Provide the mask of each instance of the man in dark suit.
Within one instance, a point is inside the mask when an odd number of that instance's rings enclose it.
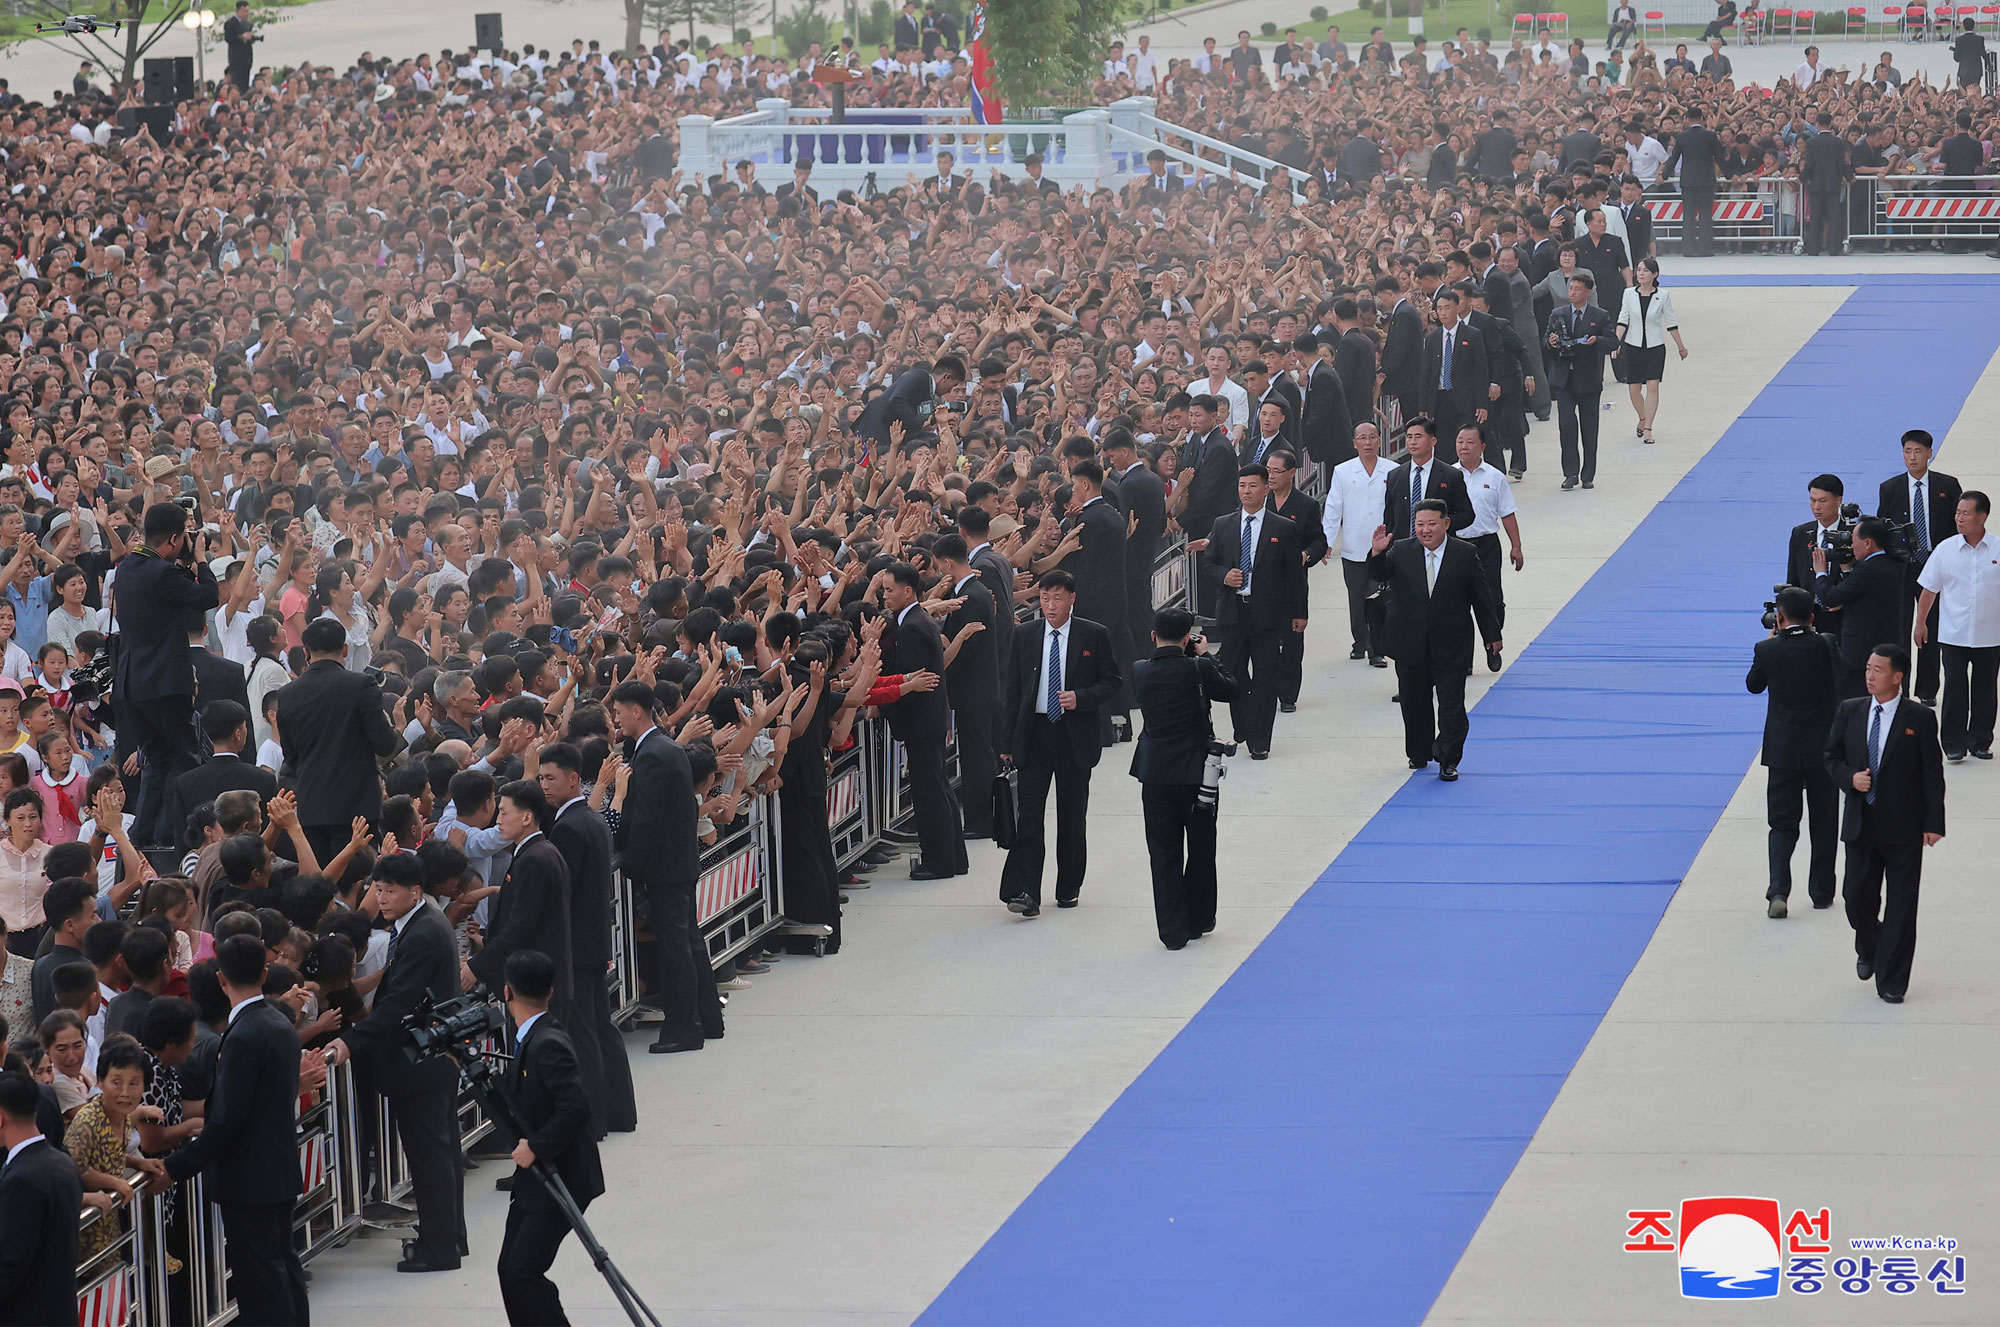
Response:
[[[1489,127],[1474,138],[1474,150],[1467,166],[1484,178],[1495,180],[1512,179],[1512,162],[1517,146],[1517,140],[1509,125],[1509,116],[1505,111],[1496,109],[1492,113]]]
[[[574,744],[559,742],[540,748],[538,777],[545,796],[555,811],[547,836],[562,856],[569,873],[570,952],[574,990],[572,1013],[567,1025],[575,1041],[579,1065],[591,1101],[593,1135],[636,1130],[636,1103],[622,1035],[611,1017],[607,974],[613,955],[614,865],[615,847],[609,826],[583,797],[581,756]]]
[[[1778,626],[1769,638],[1756,644],[1745,684],[1753,695],[1769,692],[1761,759],[1767,771],[1770,876],[1766,913],[1774,919],[1786,917],[1792,879],[1791,858],[1798,841],[1802,809],[1808,817],[1810,853],[1808,892],[1814,908],[1830,908],[1834,899],[1838,809],[1834,785],[1825,768],[1823,740],[1838,702],[1838,654],[1831,638],[1811,629],[1814,601],[1808,590],[1790,585],[1776,596]]]
[[[1419,415],[1408,422],[1404,437],[1408,460],[1388,472],[1386,479],[1383,522],[1396,540],[1412,537],[1414,507],[1423,500],[1433,499],[1445,502],[1451,531],[1455,533],[1472,525],[1476,515],[1463,482],[1463,473],[1436,456],[1437,427],[1428,416]]]
[[[1904,574],[1899,563],[1883,550],[1887,532],[1880,518],[1862,518],[1852,532],[1853,563],[1837,580],[1830,572],[1826,550],[1816,545],[1811,550],[1817,600],[1827,608],[1840,610],[1840,652],[1844,664],[1840,691],[1843,699],[1855,699],[1867,691],[1865,674],[1872,651],[1881,644],[1896,641],[1906,615],[1904,605]]]
[[[511,1156],[517,1167],[497,1268],[503,1303],[510,1323],[525,1327],[567,1323],[557,1287],[546,1275],[571,1227],[541,1176],[552,1171],[580,1210],[604,1192],[604,1178],[592,1126],[592,1103],[573,1038],[551,1014],[551,991],[563,976],[563,966],[537,949],[523,949],[510,954],[504,969],[506,1006],[516,1028],[515,1057],[505,1072],[506,1098],[520,1128]]]
[[[1654,224],[1652,211],[1643,201],[1643,185],[1636,178],[1628,176],[1621,183],[1619,208],[1624,222],[1627,240],[1626,247],[1630,262],[1635,265],[1654,253]]]
[[[1242,373],[1252,424],[1257,424],[1260,407],[1268,402],[1281,405],[1280,434],[1295,452],[1300,446],[1300,430],[1303,414],[1303,399],[1299,389],[1283,370],[1283,364],[1257,359],[1245,364]]]
[[[1489,584],[1470,545],[1449,537],[1448,510],[1441,501],[1427,499],[1416,506],[1413,538],[1393,541],[1387,527],[1378,530],[1371,544],[1370,575],[1392,587],[1386,635],[1388,653],[1395,661],[1409,767],[1419,771],[1436,758],[1442,781],[1455,781],[1469,726],[1463,693],[1472,667],[1473,628],[1475,621],[1492,666],[1502,647],[1498,617]]]
[[[1074,465],[1070,472],[1075,528],[1081,536],[1081,548],[1062,564],[1075,578],[1077,590],[1076,614],[1105,627],[1115,643],[1122,664],[1129,653],[1127,568],[1125,562],[1128,521],[1104,494],[1104,471],[1096,462],[1085,460]],[[1107,724],[1113,714],[1125,721],[1128,705],[1116,697],[1105,706]]]
[[[178,778],[169,792],[166,815],[167,823],[173,827],[177,850],[184,853],[199,846],[188,839],[187,822],[191,811],[210,802],[224,792],[241,790],[254,791],[267,802],[279,791],[276,776],[240,756],[251,735],[247,710],[233,701],[219,700],[208,703],[202,711],[203,729],[213,749],[211,758]]]
[[[1936,714],[1902,699],[1909,654],[1899,645],[1885,642],[1870,654],[1866,668],[1867,695],[1840,703],[1824,749],[1826,766],[1845,803],[1841,838],[1847,849],[1843,891],[1848,919],[1854,930],[1858,978],[1875,978],[1878,994],[1886,1003],[1903,1003],[1913,962],[1923,849],[1937,844],[1945,835],[1945,785]]]
[[[166,1157],[166,1170],[175,1181],[202,1173],[204,1198],[220,1207],[225,1238],[224,1251],[241,1322],[303,1325],[310,1320],[304,1272],[293,1237],[293,1208],[302,1190],[296,1124],[301,1045],[289,1014],[263,998],[267,954],[260,937],[235,934],[216,946],[217,976],[230,1005],[229,1022],[218,1053],[201,1133]],[[455,1137],[446,1141],[454,1169],[457,1161]]]
[[[465,962],[470,975],[492,992],[502,986],[507,958],[518,950],[534,948],[548,955],[557,965],[551,1008],[558,1022],[571,1027],[574,1014],[574,976],[570,937],[570,878],[564,857],[545,832],[551,811],[538,783],[523,778],[500,787],[496,826],[513,851],[481,948]]]
[[[245,668],[230,660],[209,652],[202,643],[206,637],[206,619],[196,619],[189,632],[189,655],[194,668],[196,684],[195,708],[199,713],[218,700],[230,700],[243,707],[247,714],[249,704]]]
[[[368,677],[346,669],[347,639],[345,627],[330,617],[307,623],[301,637],[310,662],[298,679],[279,690],[276,707],[281,747],[297,788],[300,822],[317,858],[329,863],[350,840],[355,816],[376,823],[381,811],[381,786],[377,760],[399,751],[404,741],[385,716],[381,691]]]
[[[1115,642],[1103,625],[1075,616],[1075,578],[1058,568],[1041,576],[1038,591],[1043,621],[1015,631],[999,753],[1002,763],[1018,766],[1017,837],[1003,867],[998,893],[1010,910],[1026,917],[1039,916],[1046,845],[1045,815],[1052,781],[1055,789],[1057,820],[1057,906],[1076,907],[1087,866],[1087,819],[1090,777],[1103,748],[1100,709],[1118,693],[1122,680]]]
[[[966,873],[968,866],[960,808],[946,773],[945,750],[950,728],[950,703],[942,635],[938,624],[920,604],[921,580],[914,566],[899,562],[884,570],[880,584],[881,602],[892,623],[888,636],[893,653],[884,670],[906,675],[924,673],[939,678],[939,685],[930,690],[910,691],[882,709],[892,734],[905,748],[921,859],[912,863],[911,880],[945,879]]]
[[[173,780],[199,763],[192,720],[195,682],[187,631],[193,615],[218,607],[219,593],[207,559],[207,537],[199,531],[189,533],[187,513],[175,503],[158,503],[145,512],[143,544],[118,563],[114,585],[121,644],[115,659],[113,693],[121,751],[138,751],[144,763],[132,834],[140,845],[173,842],[176,828],[159,822]]]
[[[1490,310],[1486,287],[1469,282],[1464,291],[1465,320],[1483,339],[1493,386],[1488,389],[1488,418],[1480,433],[1486,446],[1486,460],[1497,468],[1505,468],[1510,456],[1524,465],[1528,377],[1525,367],[1526,345],[1510,323]],[[1458,435],[1451,434],[1454,446]]]
[[[1364,119],[1358,122],[1355,135],[1339,148],[1338,173],[1340,180],[1352,188],[1366,190],[1370,181],[1382,174],[1382,159],[1380,146],[1371,138],[1372,124]]]
[[[1569,304],[1551,314],[1548,327],[1546,364],[1558,416],[1564,477],[1562,491],[1594,488],[1605,355],[1618,353],[1612,315],[1589,302],[1595,280],[1580,269],[1569,279]]]
[[[1378,369],[1378,387],[1381,393],[1398,399],[1404,421],[1421,412],[1420,401],[1424,383],[1425,339],[1422,319],[1415,305],[1402,290],[1398,277],[1386,276],[1376,282],[1377,303],[1390,303],[1391,309]]]
[[[1792,528],[1788,540],[1785,584],[1812,591],[1817,579],[1812,560],[1813,547],[1829,548],[1832,536],[1841,529],[1840,510],[1844,495],[1844,483],[1837,475],[1822,474],[1809,481],[1808,496],[1813,519]],[[1821,633],[1838,637],[1841,630],[1841,612],[1818,604],[1816,598],[1813,625]]]
[[[1184,609],[1165,608],[1156,615],[1151,635],[1153,651],[1134,666],[1131,689],[1145,719],[1129,773],[1142,782],[1142,804],[1152,877],[1157,931],[1164,946],[1175,951],[1214,928],[1216,920],[1216,806],[1201,803],[1200,795],[1212,736],[1209,702],[1236,698],[1236,679],[1208,653],[1206,640],[1192,633],[1193,619]]]
[[[895,46],[897,50],[920,50],[922,43],[922,24],[919,9],[913,0],[906,0],[895,22],[894,31]]]
[[[1155,561],[1166,530],[1164,481],[1141,460],[1131,431],[1115,427],[1106,432],[1102,446],[1107,468],[1117,480],[1129,522],[1125,548],[1126,601],[1125,606],[1126,646],[1121,658],[1129,677],[1129,664],[1144,656],[1149,642],[1147,633],[1153,610],[1153,574]]]
[[[941,631],[946,638],[944,681],[952,708],[961,777],[961,805],[966,839],[992,837],[990,789],[998,768],[994,739],[1002,697],[996,643],[993,600],[980,575],[972,570],[964,539],[955,533],[941,536],[931,549],[932,562],[942,574],[947,597],[965,600],[942,620]]]
[[[1458,428],[1467,424],[1483,425],[1487,421],[1490,390],[1495,384],[1483,336],[1459,317],[1461,302],[1458,291],[1441,285],[1433,296],[1441,326],[1425,335],[1421,406],[1437,421],[1440,437],[1455,438]]]
[[[1177,521],[1190,540],[1205,539],[1215,520],[1235,507],[1234,482],[1240,464],[1235,446],[1230,442],[1225,425],[1228,403],[1206,393],[1194,396],[1188,409],[1190,436],[1188,448],[1194,463],[1182,466],[1182,474],[1193,473],[1184,482],[1188,493]],[[1215,608],[1212,592],[1204,581],[1195,586],[1197,609],[1200,616],[1213,617]]]
[[[1853,174],[1849,143],[1833,130],[1833,115],[1823,110],[1816,117],[1817,132],[1805,141],[1799,176],[1807,196],[1803,233],[1804,253],[1814,255],[1841,252],[1845,239],[1845,211],[1840,195]]]
[[[702,1049],[706,1039],[724,1036],[722,1011],[712,963],[697,920],[696,889],[699,878],[698,802],[686,752],[656,725],[654,689],[644,681],[629,679],[612,690],[607,703],[613,723],[631,745],[626,760],[632,771],[625,807],[616,836],[623,871],[645,891],[659,962],[657,997],[667,1018],[649,1053],[665,1054]]]
[[[410,1171],[418,1217],[417,1238],[405,1242],[398,1272],[422,1273],[457,1269],[467,1251],[456,1101],[458,1071],[450,1060],[440,1057],[413,1064],[404,1052],[410,1041],[402,1023],[426,1000],[439,1004],[460,995],[462,969],[453,932],[442,911],[424,898],[422,867],[413,853],[399,852],[381,857],[373,872],[374,893],[392,933],[387,960],[368,1015],[329,1046],[329,1062],[336,1065],[352,1057],[375,1089],[389,1102]]]
[[[1559,140],[1557,165],[1566,171],[1572,166],[1580,163],[1594,167],[1597,157],[1603,146],[1602,140],[1595,131],[1596,115],[1586,109],[1579,114],[1576,125]]]
[[[1699,105],[1687,108],[1684,126],[1675,136],[1672,150],[1660,173],[1661,180],[1678,177],[1683,206],[1681,251],[1684,256],[1712,256],[1714,252],[1713,210],[1717,179],[1717,165],[1722,153],[1720,139],[1704,124],[1705,113]]]
[[[82,1206],[82,1182],[75,1163],[36,1124],[41,1095],[39,1086],[23,1072],[0,1073],[0,1143],[8,1157],[0,1173],[0,1303],[0,1323],[25,1325],[66,1324],[77,1320],[78,1217]]]
[[[874,441],[877,453],[894,442],[889,424],[900,421],[906,443],[921,433],[931,402],[952,396],[966,381],[965,363],[955,355],[940,357],[929,369],[920,367],[908,369],[897,377],[888,389],[869,400],[854,427],[854,433]]]
[[[1217,519],[1202,555],[1202,575],[1217,592],[1217,630],[1222,642],[1222,663],[1242,684],[1232,708],[1235,741],[1248,746],[1252,760],[1267,759],[1279,696],[1279,656],[1286,631],[1304,632],[1307,618],[1304,554],[1299,531],[1292,522],[1267,510],[1269,472],[1263,465],[1245,465],[1238,480],[1239,512]]]
[[[1374,423],[1376,418],[1378,352],[1376,342],[1359,323],[1359,301],[1344,297],[1335,302],[1333,313],[1336,331],[1332,333],[1323,331],[1320,335],[1323,345],[1330,336],[1334,338],[1333,358],[1334,370],[1343,388],[1349,424],[1347,455],[1353,455],[1352,430],[1360,425]]]
[[[1266,467],[1272,480],[1267,502],[1268,509],[1292,523],[1299,536],[1304,569],[1308,572],[1328,556],[1329,550],[1320,503],[1297,487],[1299,465],[1290,453],[1277,453]],[[1304,645],[1303,631],[1286,630],[1281,640],[1277,669],[1278,676],[1277,695],[1280,712],[1294,713],[1302,684]],[[1310,575],[1303,578],[1309,591]]]
[[[1919,578],[1934,546],[1955,532],[1955,510],[1963,491],[1957,478],[1929,468],[1934,452],[1934,437],[1925,430],[1911,429],[1901,439],[1905,472],[1881,482],[1876,515],[1894,524],[1909,526],[1910,559],[1904,563],[1905,589],[1902,633],[1892,639],[1910,640],[1915,606],[1920,593]],[[1940,668],[1939,623],[1935,607],[1927,620],[1925,643],[1915,651],[1914,695],[1925,704],[1934,704],[1939,692]]]
[[[1335,366],[1334,349],[1339,339],[1331,334],[1316,335],[1309,332],[1300,334],[1293,343],[1293,356],[1298,365],[1304,400],[1297,440],[1302,461],[1312,465],[1329,467],[1353,456],[1352,420],[1348,410],[1345,386]]]
[[[1251,421],[1244,431],[1237,452],[1238,465],[1262,463],[1278,450],[1297,451],[1287,433],[1286,408],[1282,401],[1268,400],[1255,407]]]

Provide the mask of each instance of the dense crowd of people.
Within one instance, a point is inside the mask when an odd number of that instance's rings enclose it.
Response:
[[[1240,562],[1211,549],[1198,597],[1244,676],[1234,732],[1260,758],[1297,698],[1306,618],[1302,578],[1251,606],[1254,534],[1268,511],[1300,559],[1343,564],[1352,660],[1385,665],[1375,534],[1446,528],[1475,546],[1497,633],[1502,530],[1522,565],[1509,482],[1527,473],[1529,421],[1561,418],[1564,489],[1594,486],[1601,356],[1629,383],[1649,443],[1667,337],[1686,355],[1660,278],[1646,190],[1700,165],[1711,185],[1791,178],[1816,136],[1841,136],[1840,171],[1984,173],[2000,130],[1983,96],[1903,82],[1887,59],[1868,82],[1803,77],[1763,90],[1636,45],[1622,72],[1540,42],[1444,41],[1441,55],[1328,39],[1173,61],[1114,49],[1092,96],[1157,95],[1161,116],[1307,171],[1304,196],[1153,167],[1124,188],[1065,193],[1038,175],[936,173],[867,198],[735,169],[705,181],[675,171],[677,115],[738,113],[760,95],[823,103],[822,62],[863,65],[850,105],[963,105],[970,73],[955,19],[909,4],[871,66],[850,45],[789,60],[743,50],[464,52],[257,71],[232,48],[230,79],[178,109],[169,141],[113,133],[116,106],[87,85],[40,102],[3,97],[0,292],[0,909],[9,957],[0,995],[8,1067],[37,1079],[33,1127],[72,1156],[89,1201],[109,1209],[187,1169],[212,1107],[219,1034],[258,988],[303,1045],[297,1091],[352,1054],[368,1090],[391,1096],[416,1175],[421,1234],[403,1269],[451,1268],[463,1254],[463,1195],[447,1119],[384,1046],[421,996],[500,987],[524,949],[555,959],[547,1006],[572,1035],[598,1133],[637,1127],[630,1076],[605,1003],[613,851],[639,889],[661,1054],[720,1037],[726,996],[785,955],[780,939],[716,972],[694,913],[699,857],[769,793],[780,808],[786,917],[838,954],[844,873],[827,834],[828,763],[873,708],[910,752],[920,880],[965,873],[964,840],[991,834],[984,790],[1027,713],[1058,720],[1072,693],[1025,694],[1010,631],[1037,603],[1100,629],[1117,668],[1089,693],[1091,749],[1132,735],[1122,670],[1151,651],[1153,559],[1176,537],[1249,530]],[[1040,850],[1001,885],[1016,912],[1040,901]],[[1381,452],[1403,426],[1414,457],[1399,494]],[[955,734],[965,798],[942,778],[945,734]],[[1059,902],[1083,872],[1058,843]],[[1324,513],[1299,491],[1310,469],[1328,481]],[[115,1235],[115,1213],[86,1233],[85,1256]],[[31,1098],[2,1083],[0,1116]]]

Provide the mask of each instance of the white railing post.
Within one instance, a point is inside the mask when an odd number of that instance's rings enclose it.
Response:
[[[680,117],[678,121],[680,133],[679,167],[684,173],[684,178],[691,178],[705,193],[708,177],[717,172],[711,160],[712,145],[711,132],[715,123],[713,117],[695,114]]]
[[[1135,133],[1145,133],[1145,119],[1154,116],[1158,99],[1148,96],[1133,95],[1109,104],[1106,108],[1111,123],[1116,127]]]
[[[1089,181],[1094,187],[1105,182],[1105,177],[1112,167],[1109,139],[1110,116],[1102,109],[1092,109],[1069,114],[1063,121],[1066,173],[1075,179]]]

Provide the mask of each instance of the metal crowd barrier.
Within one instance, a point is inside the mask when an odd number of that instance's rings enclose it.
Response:
[[[1837,203],[1842,213],[1839,230],[1849,240],[1881,241],[1888,247],[1912,247],[1947,241],[1989,240],[2000,234],[2000,176],[1899,175],[1882,177],[1859,176],[1848,182]],[[1803,250],[1803,233],[1813,207],[1813,196],[1793,178],[1770,178],[1753,190],[1717,190],[1714,207],[1715,237],[1719,243],[1780,244]],[[1677,192],[1649,195],[1656,239],[1679,239],[1684,231],[1685,205]]]

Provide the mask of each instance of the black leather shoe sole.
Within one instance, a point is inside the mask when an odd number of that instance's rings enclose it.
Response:
[[[1369,661],[1370,667],[1386,669],[1388,666],[1388,660],[1383,656],[1370,656]]]
[[[1056,906],[1063,909],[1071,909],[1079,906],[1080,900],[1076,898],[1071,898],[1067,899],[1057,899]]]
[[[702,1050],[702,1043],[686,1043],[657,1041],[648,1046],[648,1053],[653,1054],[670,1054]]]
[[[1873,974],[1872,965],[1865,960],[1857,960],[1856,967],[1856,975],[1860,980],[1869,980]]]
[[[1040,907],[1024,894],[1006,900],[1005,904],[1009,911],[1025,917],[1039,916]]]
[[[1884,993],[1879,993],[1879,997],[1883,1002],[1893,1004],[1900,1004],[1904,1002],[1904,996],[1900,994]]]
[[[1297,706],[1295,702],[1281,701],[1279,708],[1281,713],[1291,713],[1296,712]]]
[[[912,867],[908,878],[912,880],[924,881],[949,879],[954,877],[955,873],[932,870],[924,867]]]
[[[1412,758],[1408,760],[1408,767],[1413,771],[1427,768],[1429,762]]]
[[[1458,768],[1451,766],[1445,766],[1440,769],[1439,776],[1440,781],[1451,782],[1458,781],[1459,775]]]

